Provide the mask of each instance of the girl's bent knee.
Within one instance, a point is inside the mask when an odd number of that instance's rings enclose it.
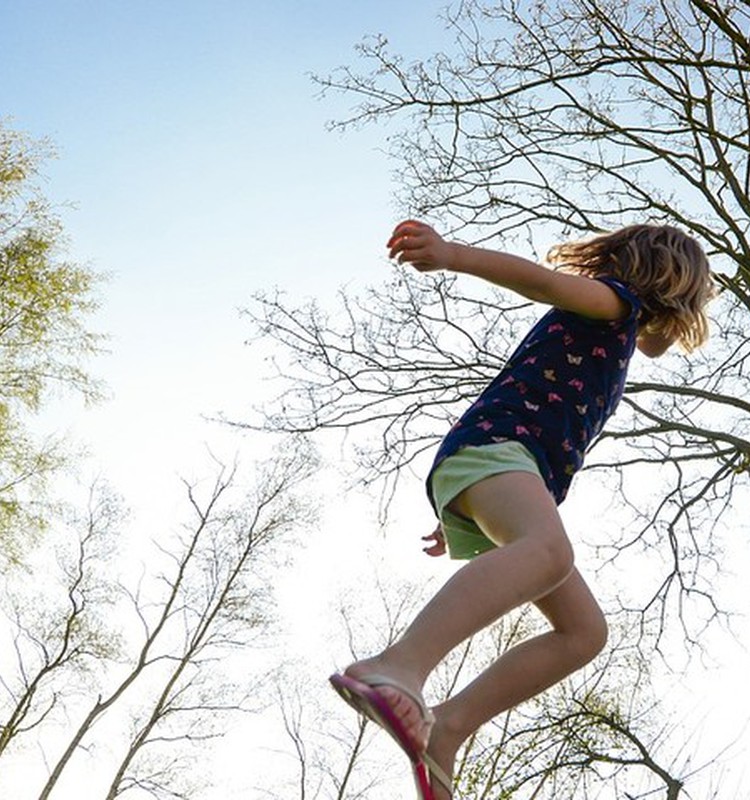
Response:
[[[552,589],[562,584],[572,574],[574,567],[574,556],[572,548],[567,539],[563,537],[539,540],[536,555],[539,564],[543,564],[546,570],[549,585]]]

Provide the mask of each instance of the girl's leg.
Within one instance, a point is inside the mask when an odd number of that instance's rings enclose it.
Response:
[[[560,587],[535,602],[552,624],[552,630],[513,647],[460,692],[434,709],[436,719],[427,751],[450,776],[459,748],[481,725],[561,680],[590,661],[605,645],[607,633],[606,623],[598,605],[579,573],[575,570]],[[436,800],[442,800],[444,793],[436,786]]]
[[[579,575],[573,572],[572,550],[555,505],[541,479],[529,473],[515,472],[490,477],[467,489],[454,502],[455,511],[473,519],[490,538],[502,547],[481,555],[461,568],[423,609],[399,641],[374,658],[351,665],[346,672],[354,677],[376,672],[390,677],[419,692],[428,674],[451,649],[516,606],[534,600],[549,616],[555,630],[512,650],[456,698],[438,709],[438,718],[430,751],[446,769],[453,764],[437,752],[453,749],[481,723],[563,677],[593,655],[583,656],[584,652],[601,648],[604,627],[600,612]],[[382,688],[382,693],[417,738],[419,734],[420,716],[418,708],[394,689]],[[596,647],[583,644],[584,640],[596,643]]]
[[[375,659],[387,675],[386,665],[396,672],[393,676],[412,688],[419,689],[429,674],[451,649],[513,608],[546,595],[565,580],[573,568],[573,552],[554,503],[541,479],[531,473],[510,472],[488,478],[465,490],[454,502],[455,511],[473,519],[486,535],[501,546],[474,558],[453,575],[421,611],[400,639]],[[363,672],[358,663],[346,671],[355,677]]]

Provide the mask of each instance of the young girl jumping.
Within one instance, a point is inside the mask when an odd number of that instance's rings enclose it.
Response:
[[[475,276],[552,307],[527,334],[499,374],[444,438],[428,478],[428,493],[440,523],[428,540],[427,553],[471,560],[453,576],[419,614],[400,639],[378,655],[355,663],[329,680],[346,701],[388,730],[411,759],[420,796],[426,800],[450,798],[455,757],[462,743],[484,723],[551,686],[596,657],[606,642],[607,626],[600,607],[574,565],[573,550],[557,510],[590,445],[622,397],[629,361],[636,347],[649,358],[661,355],[675,342],[688,351],[704,343],[708,334],[705,306],[713,292],[708,262],[698,243],[669,226],[637,225],[587,240],[559,245],[547,255],[554,270],[522,258],[446,241],[427,224],[411,220],[398,224],[388,243],[390,256],[423,272],[445,269]],[[550,630],[511,649],[455,696],[429,711],[421,695],[429,673],[455,646],[519,605],[533,602],[550,623]]]

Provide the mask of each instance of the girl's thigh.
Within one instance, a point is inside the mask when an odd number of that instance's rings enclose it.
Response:
[[[555,502],[541,478],[531,473],[518,471],[493,475],[474,484],[463,491],[447,507],[454,513],[474,521],[486,536],[498,545],[508,544],[526,536],[538,537],[553,542],[569,542]]]

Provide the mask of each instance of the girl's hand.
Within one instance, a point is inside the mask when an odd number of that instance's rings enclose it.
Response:
[[[423,548],[423,552],[433,557],[442,556],[446,551],[446,547],[444,535],[442,529],[441,524],[438,524],[434,531],[427,536],[421,538],[423,542],[433,542],[433,544],[427,547]]]
[[[399,264],[410,263],[420,272],[427,272],[442,269],[452,269],[454,259],[454,248],[452,244],[446,241],[430,226],[414,220],[408,220],[401,223],[396,227],[387,244],[389,251],[389,258],[397,260]]]

